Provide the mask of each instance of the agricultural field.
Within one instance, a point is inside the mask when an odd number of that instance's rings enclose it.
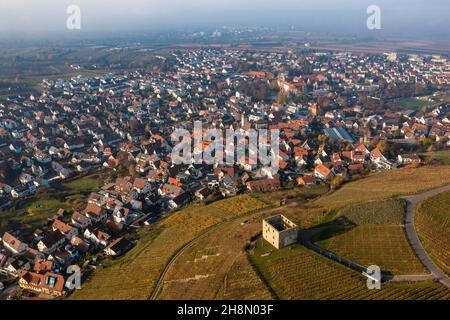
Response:
[[[313,202],[314,205],[325,207],[330,210],[343,208],[347,206],[369,202],[369,201],[380,200],[400,195],[418,193],[450,183],[450,166],[426,166],[416,169],[402,169],[392,170],[388,172],[373,174],[366,178],[346,184],[336,191],[328,195],[322,197]]]
[[[82,289],[71,295],[71,299],[149,299],[163,270],[172,257],[183,248],[166,273],[158,299],[268,299],[272,298],[289,299],[386,299],[393,298],[404,299],[449,298],[445,288],[431,282],[422,283],[384,283],[386,290],[376,292],[367,290],[363,276],[315,253],[299,245],[277,251],[260,240],[253,253],[249,254],[244,250],[261,229],[261,221],[264,216],[283,213],[304,229],[320,225],[327,221],[328,239],[341,234],[336,232],[352,230],[356,227],[376,226],[381,228],[372,234],[378,239],[369,250],[377,251],[379,246],[387,245],[389,249],[380,264],[393,271],[419,271],[422,267],[414,262],[407,267],[405,263],[395,264],[392,260],[393,252],[402,251],[401,256],[409,261],[411,252],[403,231],[402,202],[390,198],[398,194],[419,192],[418,187],[427,189],[450,182],[444,171],[450,168],[425,167],[417,170],[398,170],[385,174],[376,175],[345,185],[339,190],[316,200],[304,201],[304,196],[295,190],[287,192],[294,200],[282,209],[264,210],[278,205],[284,191],[252,195],[243,195],[215,202],[208,205],[196,203],[169,215],[150,228],[139,229],[140,239],[135,247],[123,257],[103,261],[103,268],[98,268],[87,281],[83,283]],[[335,223],[339,219],[348,223],[343,227]],[[352,241],[363,242],[356,232]],[[373,200],[384,200],[374,202],[368,207],[364,203]],[[406,183],[415,179],[416,183],[412,186]],[[373,214],[379,210],[384,210],[382,215]],[[363,255],[357,259],[372,257]],[[269,256],[260,256],[269,252]]]
[[[264,202],[274,205],[278,205],[282,199],[287,201],[285,202],[300,201],[304,201],[313,199],[319,197],[323,195],[329,191],[328,185],[323,184],[319,184],[308,187],[295,187],[285,190],[278,190],[270,192],[262,193],[256,193],[252,194],[252,196]]]
[[[248,195],[241,195],[234,198],[234,200],[229,199],[222,201],[217,201],[211,204],[209,207],[217,209],[222,212],[227,213],[229,217],[243,215],[241,214],[249,212],[249,207],[252,211],[261,209],[267,205],[263,202]]]
[[[442,269],[445,273],[450,274],[450,192],[445,192],[424,200],[417,206],[414,219],[415,227],[422,245],[427,252],[431,257]]]
[[[425,274],[426,271],[412,250],[407,239],[404,226],[405,214],[405,204],[403,200],[395,199],[389,199],[382,201],[373,201],[344,208],[337,219],[325,225],[324,229],[313,238],[317,244],[345,258],[365,266],[378,265],[383,272],[399,275],[404,274]]]
[[[382,272],[397,275],[414,274],[426,274],[428,273],[414,253],[410,246],[406,236],[404,227],[399,225],[359,225],[345,232],[338,234],[323,242],[318,242],[319,245],[341,256],[364,266],[377,265],[381,268]]]
[[[71,299],[145,299],[149,298],[163,269],[172,256],[184,245],[210,228],[245,213],[264,208],[264,204],[246,195],[236,197],[219,201],[210,205],[194,204],[171,214],[156,224],[151,231],[144,228],[139,230],[140,238],[137,245],[124,256],[114,260],[106,261],[103,268],[96,270],[90,278],[83,284],[82,289],[71,295]],[[241,207],[239,214],[230,213],[230,209],[224,210],[219,208],[231,208],[236,202],[252,203],[254,207],[248,206],[245,212]]]
[[[367,290],[365,277],[359,274],[298,245],[291,246],[280,250],[276,250],[263,240],[259,240],[250,258],[255,268],[261,273],[265,280],[280,299],[316,299],[325,300],[330,299],[345,300],[360,299],[364,300],[405,299],[419,300],[428,299],[441,299],[445,300],[450,298],[450,291],[441,285],[430,281],[414,283],[386,283],[382,284],[381,290]]]
[[[413,110],[420,109],[423,107],[430,106],[436,103],[428,97],[417,97],[419,98],[414,97],[410,97],[408,98],[403,98],[399,99],[394,102],[394,105],[402,109],[409,109]]]

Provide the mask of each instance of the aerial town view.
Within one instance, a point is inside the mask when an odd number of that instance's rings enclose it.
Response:
[[[2,0],[0,7],[0,300],[220,300],[259,301],[258,313],[269,315],[276,300],[450,300],[450,37],[449,2],[443,1],[291,1],[178,0],[120,1],[100,1],[48,1]],[[186,306],[177,314],[209,316],[214,310]],[[229,308],[228,312],[257,312],[253,309]]]

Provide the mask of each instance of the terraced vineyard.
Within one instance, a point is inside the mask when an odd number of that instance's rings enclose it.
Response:
[[[342,210],[341,215],[314,238],[319,245],[341,256],[364,266],[377,265],[385,272],[398,275],[405,274],[423,274],[428,273],[411,248],[407,239],[404,226],[405,214],[405,205],[404,200],[392,199],[381,201],[373,201],[348,207]]]
[[[428,273],[412,250],[406,237],[404,227],[393,225],[360,225],[348,231],[333,237],[324,246],[322,241],[318,244],[335,253],[341,256],[364,266],[374,265],[378,265],[382,271],[397,275],[412,274],[424,274]]]
[[[445,273],[450,274],[450,192],[444,192],[421,202],[417,207],[414,219],[415,227],[423,247],[431,257],[442,269]]]
[[[383,283],[381,290],[371,290],[367,289],[365,277],[304,248],[300,245],[296,245],[279,250],[274,250],[265,240],[260,240],[250,258],[254,266],[263,276],[280,299],[337,299],[341,300],[354,299],[374,299],[378,300],[391,299],[450,299],[450,291],[441,285],[430,281],[415,283]]]

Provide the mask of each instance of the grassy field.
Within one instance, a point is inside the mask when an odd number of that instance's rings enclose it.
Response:
[[[96,175],[90,175],[82,178],[73,180],[64,184],[63,185],[68,188],[72,191],[77,192],[75,191],[82,192],[90,192],[98,190],[99,186],[98,181]]]
[[[351,205],[365,203],[369,201],[380,200],[403,194],[408,194],[417,193],[443,185],[450,183],[450,166],[429,166],[416,169],[400,169],[372,175],[367,178],[359,180],[346,184],[341,188],[331,194],[323,196],[313,203],[316,205],[331,209],[339,209]]]
[[[313,239],[321,246],[341,256],[364,266],[378,265],[383,272],[399,275],[404,274],[425,274],[426,271],[412,250],[407,239],[404,226],[405,214],[405,205],[402,200],[391,199],[382,201],[374,201],[344,208],[336,220],[326,224],[324,230]]]
[[[262,193],[255,193],[251,195],[264,202],[271,204],[278,205],[280,201],[284,199],[288,202],[295,201],[303,201],[315,198],[323,195],[329,191],[328,185],[322,184],[309,187],[301,187],[303,188],[295,187],[290,189],[284,190],[279,190],[270,192]]]
[[[448,274],[450,274],[450,192],[445,192],[428,199],[423,200],[416,209],[415,218],[415,226],[421,242],[424,248],[435,262]]]
[[[225,199],[209,205],[194,204],[170,215],[155,225],[153,230],[149,231],[144,229],[139,230],[141,238],[137,245],[126,255],[118,259],[105,263],[105,267],[94,272],[93,276],[82,285],[82,289],[74,293],[70,298],[77,299],[145,299],[149,298],[164,267],[174,253],[185,244],[209,228],[239,215],[263,208],[264,204],[247,195],[243,195],[233,198]],[[241,206],[242,202],[249,205],[245,211]],[[232,208],[240,208],[234,213]],[[219,208],[227,208],[225,210]]]
[[[318,299],[322,300],[331,299],[343,300],[354,299],[382,300],[387,299],[449,299],[450,291],[444,287],[433,282],[407,283],[388,283],[382,284],[381,290],[369,290],[366,286],[366,280],[362,275],[341,266],[313,252],[309,251],[300,245],[296,245],[279,250],[274,250],[265,240],[260,240],[250,258],[254,266],[263,276],[280,299]]]

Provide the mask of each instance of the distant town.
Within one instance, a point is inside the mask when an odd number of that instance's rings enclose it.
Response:
[[[318,184],[334,191],[349,182],[372,174],[402,168],[418,168],[428,160],[422,154],[450,149],[450,62],[445,56],[394,53],[374,54],[308,49],[297,51],[273,52],[268,49],[254,50],[216,48],[183,48],[156,57],[158,64],[152,71],[137,68],[129,71],[90,76],[76,76],[69,79],[42,79],[41,94],[25,93],[4,97],[0,101],[0,274],[18,289],[10,298],[32,297],[53,298],[69,295],[73,289],[66,285],[71,277],[68,267],[74,265],[96,267],[104,259],[123,255],[140,241],[134,232],[193,202],[209,202],[246,193],[258,193],[291,188],[309,188]],[[192,131],[195,121],[201,121],[204,129],[279,129],[279,171],[274,173],[261,163],[244,160],[233,165],[197,163],[174,164],[171,153],[176,144],[170,136],[177,127]],[[19,207],[38,194],[51,191],[55,196],[64,186],[96,174],[96,185],[72,208],[57,208],[41,225],[8,220]],[[85,69],[93,69],[91,65],[75,64],[70,66],[75,72]],[[24,214],[32,218],[37,215],[29,208]],[[280,223],[296,226],[282,216]],[[203,150],[209,146],[205,141],[201,146]]]

